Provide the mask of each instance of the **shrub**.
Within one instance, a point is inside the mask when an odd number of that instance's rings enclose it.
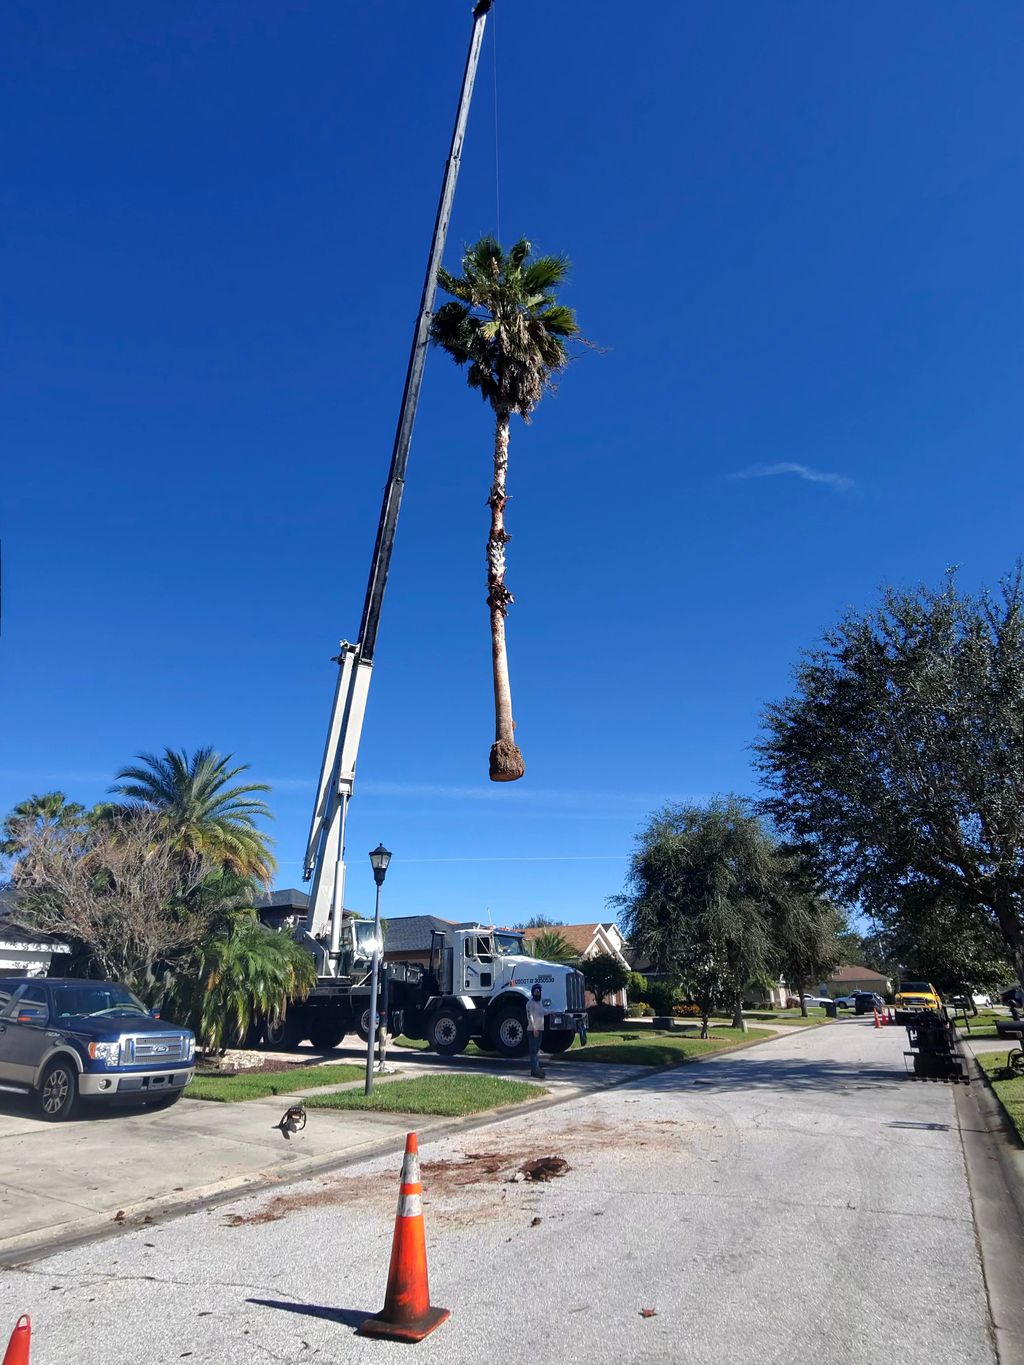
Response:
[[[671,1011],[674,1003],[675,989],[670,983],[663,981],[654,981],[648,987],[647,998],[652,1007],[655,1014],[661,1016],[667,1016]]]
[[[647,980],[640,972],[630,971],[626,984],[628,998],[638,1002],[647,1002],[649,989]]]
[[[620,1024],[625,1020],[627,1012],[624,1007],[600,1004],[589,1008],[588,1015],[591,1023]]]
[[[630,1011],[634,1016],[647,1017],[653,1016],[654,1011],[651,1005],[645,1002],[641,1002],[631,1007]]]
[[[672,1012],[676,1017],[697,1018],[701,1017],[701,1010],[699,1005],[691,1002],[676,1003],[672,1008]]]

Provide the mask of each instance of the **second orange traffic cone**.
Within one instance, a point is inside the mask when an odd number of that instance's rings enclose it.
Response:
[[[877,1010],[873,1010],[874,1027],[877,1029],[881,1027],[881,1023],[880,1016]]]
[[[29,1315],[22,1315],[17,1321],[8,1346],[3,1359],[2,1365],[29,1365],[30,1357],[31,1325]]]
[[[449,1310],[430,1306],[422,1198],[419,1166],[417,1133],[409,1133],[407,1138],[384,1309],[380,1313],[364,1319],[359,1329],[359,1334],[409,1342],[419,1342],[450,1316]]]

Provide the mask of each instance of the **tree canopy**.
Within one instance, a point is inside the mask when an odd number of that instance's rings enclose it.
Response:
[[[715,798],[706,805],[666,805],[641,834],[627,874],[627,891],[612,899],[632,947],[647,955],[660,968],[686,982],[706,1019],[715,1007],[726,1003],[733,1008],[737,1027],[743,1027],[741,1000],[747,982],[765,975],[772,965],[771,913],[777,878],[774,846],[747,800],[733,796]]]
[[[798,665],[794,694],[768,707],[755,761],[769,792],[763,806],[836,895],[888,923],[912,910],[920,934],[928,923],[940,933],[944,923],[998,931],[1020,980],[1024,979],[1024,596],[1019,570],[1003,582],[999,592],[971,595],[960,590],[951,572],[940,589],[886,589],[876,610],[848,613]]]
[[[190,753],[165,748],[163,755],[138,754],[139,766],[128,766],[120,770],[110,792],[128,798],[129,803],[158,812],[173,852],[183,859],[203,859],[208,863],[217,863],[239,875],[267,883],[274,866],[267,837],[255,821],[271,817],[268,805],[253,794],[270,790],[265,783],[228,784],[249,766],[230,767],[232,755],[222,756],[207,746]]]

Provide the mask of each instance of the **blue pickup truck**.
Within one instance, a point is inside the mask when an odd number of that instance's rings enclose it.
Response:
[[[194,1075],[195,1039],[190,1030],[157,1019],[125,986],[112,982],[81,979],[11,978],[0,978],[0,1090],[34,1095],[40,1117],[53,1122],[69,1118],[81,1099],[109,1102],[116,1100],[162,1106],[175,1102]]]

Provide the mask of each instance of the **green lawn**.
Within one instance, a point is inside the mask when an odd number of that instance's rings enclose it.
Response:
[[[226,1102],[236,1102],[273,1095],[290,1094],[300,1090],[355,1081],[365,1074],[365,1069],[359,1065],[339,1064],[295,1068],[288,1071],[271,1073],[241,1074],[236,1076],[196,1075],[184,1093],[188,1098]]]
[[[1006,1064],[1007,1053],[1001,1052],[975,1054],[996,1094],[1014,1125],[1020,1137],[1024,1140],[1024,1076],[1006,1080],[1000,1080],[993,1078]]]
[[[976,1017],[968,1015],[968,1020],[970,1027],[970,1032],[964,1027],[962,1016],[956,1016],[956,1024],[965,1038],[994,1039],[999,1037],[995,1027],[995,1021],[999,1018],[1007,1018],[1006,1014],[998,1014],[993,1011],[980,1010]]]
[[[744,1017],[749,1021],[769,1024],[774,1023],[805,1027],[820,1024],[826,1022],[826,1017],[821,1007],[814,1009],[809,1008],[808,1017],[803,1017],[799,1009],[791,1010],[757,1011],[744,1011]],[[727,1021],[731,1023],[731,1015]]]
[[[369,1099],[358,1089],[311,1097],[305,1101],[307,1108],[370,1110],[402,1113],[462,1116],[539,1098],[549,1092],[542,1086],[477,1074],[446,1074],[376,1083]]]
[[[703,1041],[696,1037],[696,1030],[684,1032],[654,1030],[648,1025],[624,1026],[590,1031],[588,1045],[582,1049],[577,1038],[568,1052],[560,1055],[572,1061],[613,1063],[654,1066],[684,1061],[729,1047],[745,1041],[757,1041],[771,1036],[768,1030],[750,1027],[745,1033],[712,1021],[709,1029],[714,1037]],[[426,1043],[399,1037],[397,1043],[419,1050],[425,1049]],[[466,1055],[496,1058],[490,1053],[484,1054],[471,1042],[466,1049]],[[542,1054],[543,1064],[558,1065],[558,1059]]]
[[[626,1026],[621,1030],[603,1032],[581,1049],[576,1041],[566,1057],[575,1062],[601,1062],[653,1066],[682,1062],[746,1042],[758,1041],[773,1036],[767,1029],[749,1028],[744,1032],[712,1023],[709,1030],[713,1036],[707,1040],[701,1040],[694,1034],[646,1030],[642,1035]]]

